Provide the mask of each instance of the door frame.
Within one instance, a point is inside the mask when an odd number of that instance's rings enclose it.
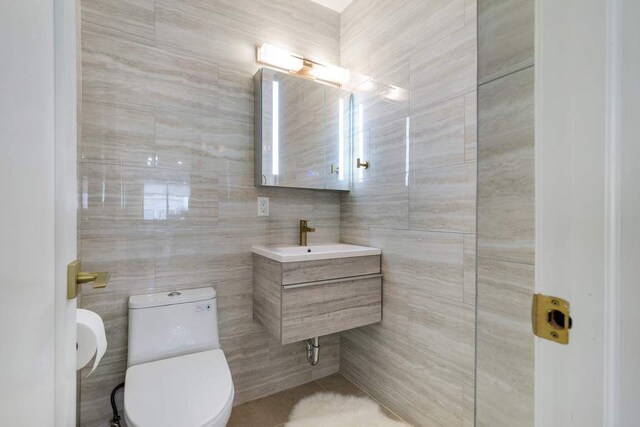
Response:
[[[561,426],[619,426],[620,354],[620,228],[622,120],[621,110],[623,10],[624,0],[536,0],[535,107],[536,241],[536,292],[562,297],[570,301],[574,323],[568,347],[535,338],[535,425],[540,427]]]
[[[78,0],[53,0],[54,56],[54,123],[55,131],[54,184],[55,204],[54,209],[55,221],[54,254],[55,264],[54,296],[55,302],[55,402],[54,412],[55,426],[75,426],[77,422],[76,369],[76,317],[77,299],[67,300],[67,265],[77,258],[77,177],[78,92],[79,84],[78,62],[79,40],[78,34],[79,4]]]

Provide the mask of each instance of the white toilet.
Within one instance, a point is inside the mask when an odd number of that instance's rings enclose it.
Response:
[[[126,374],[124,397],[125,418],[129,427],[225,427],[229,419],[234,396],[234,388],[229,368],[223,352],[220,348],[217,319],[216,293],[213,287],[153,294],[130,296],[129,303],[128,366]]]

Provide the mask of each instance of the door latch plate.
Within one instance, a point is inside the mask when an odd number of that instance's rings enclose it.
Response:
[[[532,323],[534,335],[546,339],[562,344],[568,344],[569,340],[569,331],[572,326],[572,320],[570,316],[569,303],[562,298],[540,294],[533,295],[532,312]]]

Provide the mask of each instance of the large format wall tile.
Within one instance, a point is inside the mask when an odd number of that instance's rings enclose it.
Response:
[[[531,329],[530,309],[534,286],[535,216],[534,177],[534,0],[478,0],[479,73],[480,85],[478,92],[478,151],[477,303],[476,426],[516,426],[530,427],[534,425],[534,339]]]
[[[156,48],[131,42],[115,37],[106,36],[85,31],[82,36],[82,90],[84,98],[138,104],[166,109],[171,109],[216,115],[218,106],[218,72],[216,64],[179,54],[166,52]]]
[[[109,1],[97,0],[82,0],[80,10],[82,19],[81,26],[82,30],[116,37],[144,44],[153,45],[155,40],[155,0],[113,0]]]
[[[413,54],[411,58],[411,113],[416,114],[421,112],[424,108],[455,97],[474,91],[476,87],[476,53],[477,47],[475,25],[465,25],[464,27]]]
[[[465,25],[465,9],[464,0],[434,0],[430,1],[405,1],[390,14],[385,16],[376,27],[376,33],[365,36],[374,40],[371,56],[371,64],[373,72],[377,74],[380,68],[404,58],[408,57],[417,50],[422,49]],[[393,36],[389,34],[389,29],[393,29]]]
[[[478,57],[478,67],[479,83],[481,84],[534,64],[534,0],[478,0],[478,49],[480,53]]]
[[[408,209],[408,187],[405,173],[400,174],[388,175],[366,179],[354,182],[350,193],[341,196],[341,227],[345,228],[352,227],[379,227],[395,229],[408,229],[409,214]]]
[[[402,230],[373,229],[371,239],[372,246],[381,248],[383,252],[382,261],[382,271],[386,281],[403,284],[407,289],[425,292],[462,301],[463,297],[463,277],[464,273],[463,256],[463,235],[454,233],[435,233],[419,231]]]
[[[353,171],[356,178],[351,193],[341,195],[340,239],[345,242],[382,248],[383,292],[382,322],[340,334],[340,371],[399,415],[416,426],[473,426],[475,301],[476,143],[476,0],[355,0],[341,15],[341,61],[357,75],[354,84],[360,84],[354,98],[357,109],[356,124],[363,110],[363,157],[371,163],[369,170]]]
[[[410,143],[411,157],[411,171],[416,170],[465,163],[465,97],[462,96],[426,109],[424,113],[411,117],[411,139]]]
[[[474,377],[474,348],[475,344],[474,333],[475,314],[473,305],[461,303],[448,298],[436,297],[417,288],[411,288],[408,293],[409,319],[409,337],[415,346],[436,354],[442,358],[449,361],[467,377]]]
[[[80,160],[93,161],[110,161],[116,164],[145,166],[151,157],[155,156],[155,142],[154,138],[155,110],[151,107],[128,104],[110,104],[102,102],[93,102],[89,99],[82,102],[83,114],[88,118],[83,121],[82,134],[83,138],[79,148]]]
[[[410,225],[412,229],[435,231],[445,231],[467,233],[475,233],[476,205],[476,164],[470,163],[416,171],[411,173],[410,186]]]
[[[479,96],[478,192],[478,256],[529,263],[533,263],[534,253],[534,168],[533,87],[534,71],[532,67],[486,84],[480,87]]]
[[[297,244],[299,219],[309,219],[318,230],[308,237],[312,243],[335,242],[340,238],[340,209],[338,193],[256,188],[253,181],[253,75],[257,69],[254,46],[264,41],[279,44],[308,56],[339,62],[340,15],[307,0],[218,0],[210,3],[197,0],[166,1],[130,0],[105,1],[82,0],[82,103],[79,176],[79,251],[84,268],[112,273],[107,289],[84,288],[81,306],[99,313],[105,321],[109,346],[102,363],[90,377],[81,379],[80,421],[83,426],[104,426],[112,416],[108,397],[113,387],[124,380],[127,348],[127,300],[131,295],[207,286],[216,288],[221,342],[231,368],[238,403],[289,388],[337,372],[339,365],[339,335],[321,337],[322,353],[319,366],[310,367],[301,343],[281,347],[252,317],[252,267],[251,246],[262,244]],[[256,197],[270,196],[270,216],[257,218]],[[292,9],[301,25],[290,25]]]
[[[477,384],[478,426],[522,426],[533,425],[533,373],[534,339],[531,329],[531,298],[534,291],[534,269],[532,265],[478,258],[478,289]]]
[[[474,162],[477,158],[477,92],[472,92],[465,95],[465,162]]]

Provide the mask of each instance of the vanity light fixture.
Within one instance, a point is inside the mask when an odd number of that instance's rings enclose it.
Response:
[[[257,54],[256,58],[258,62],[269,65],[291,72],[298,72],[304,68],[304,62],[302,58],[288,51],[266,43],[264,43],[257,48]]]
[[[304,77],[340,86],[347,83],[350,78],[349,70],[344,68],[329,64],[323,64],[310,60],[281,48],[265,43],[257,47],[256,58],[257,62]]]
[[[309,74],[320,80],[335,83],[340,85],[344,84],[348,82],[350,77],[349,70],[347,69],[332,65],[325,65],[319,64],[309,61],[305,61],[305,66],[307,62],[310,64]]]

